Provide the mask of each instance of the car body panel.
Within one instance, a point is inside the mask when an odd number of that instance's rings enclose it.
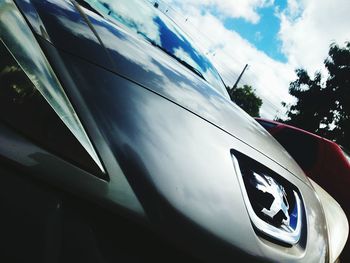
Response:
[[[1,148],[1,154],[7,161],[14,162],[17,167],[26,167],[38,178],[107,207],[116,213],[122,214],[139,221],[204,261],[231,262],[238,259],[249,262],[253,260],[292,262],[328,262],[327,226],[320,202],[300,168],[273,138],[236,105],[229,101],[213,87],[162,51],[88,11],[83,10],[94,27],[90,27],[82,14],[70,1],[24,1],[33,6],[21,9],[29,21],[41,24],[46,27],[33,26],[33,31],[41,29],[36,36],[46,56],[89,135],[105,167],[109,180],[102,180],[49,153],[27,140],[19,139],[12,133],[0,129],[4,145],[31,145],[16,155],[10,147]],[[304,215],[300,241],[295,245],[287,246],[259,234],[251,223],[232,161],[232,150],[238,151],[274,171],[297,188],[303,200]],[[41,18],[28,19],[34,12]],[[103,35],[103,31],[107,31],[108,37]]]
[[[314,146],[311,150],[305,149],[305,145],[294,152],[290,152],[292,156],[298,160],[298,155],[304,155],[305,151],[314,156],[310,165],[306,165],[301,162],[299,164],[306,174],[307,176],[311,178],[324,188],[328,192],[341,204],[346,204],[348,199],[347,187],[350,183],[350,164],[339,145],[327,139],[320,136],[296,127],[281,123],[264,119],[257,118],[257,121],[263,124],[265,122],[274,125],[266,128],[278,141],[280,135],[285,133],[288,131],[292,131],[309,140],[309,141],[313,141]],[[294,138],[290,138],[290,144],[298,144],[299,142],[295,141]],[[343,206],[348,215],[350,211],[348,206]],[[282,145],[288,149],[288,146],[281,142]]]
[[[315,256],[312,251],[324,251],[317,261],[327,258],[325,223],[323,218],[316,215],[320,207],[312,189],[307,185],[270,159],[230,135],[170,101],[149,90],[142,89],[136,84],[61,51],[61,57],[69,71],[74,77],[77,86],[84,87],[81,91],[83,97],[115,156],[125,175],[139,199],[151,224],[166,230],[167,233],[176,236],[183,240],[187,235],[178,224],[177,219],[184,217],[185,222],[196,225],[201,231],[208,232],[214,238],[241,250],[248,254],[267,259],[282,257],[287,261],[310,260]],[[312,222],[316,229],[310,228],[304,229],[303,241],[291,248],[282,247],[258,237],[250,222],[233,166],[230,149],[237,149],[252,158],[257,159],[292,182],[301,191],[305,204],[307,222]],[[212,258],[213,249],[204,254]],[[107,169],[112,181],[114,172]],[[228,249],[222,256],[222,261],[229,252]],[[176,211],[176,219],[174,223],[173,209]],[[319,247],[315,250],[307,246]]]
[[[348,189],[350,184],[350,164],[341,148],[334,142],[320,136],[296,127],[281,123],[260,118],[256,120],[264,126],[287,150],[290,149],[290,145],[298,145],[292,148],[294,149],[288,152],[298,161],[300,157],[306,154],[310,156],[313,155],[311,164],[306,164],[300,161],[299,164],[304,171],[306,175],[316,182],[332,196],[341,206],[348,218],[350,216],[349,193]],[[314,146],[310,149],[307,149],[309,144],[303,144],[291,136],[287,145],[287,141],[281,141],[280,136],[281,136],[289,131],[291,131],[308,141],[312,141]],[[350,245],[348,241],[342,255],[342,260],[346,261],[350,260]]]
[[[103,19],[85,8],[84,11],[103,44],[101,44],[79,13],[69,1],[52,1],[48,2],[36,1],[31,1],[45,25],[45,29],[52,43],[58,48],[74,54],[131,80],[146,88],[150,89],[167,98],[187,109],[264,154],[281,165],[303,181],[309,183],[300,168],[283,148],[272,139],[268,133],[253,121],[251,117],[236,105],[218,92],[205,81],[178,63],[173,63],[177,60],[170,57],[166,53],[143,40],[124,30],[122,26],[116,25]]]

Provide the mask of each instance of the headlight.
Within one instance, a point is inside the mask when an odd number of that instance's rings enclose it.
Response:
[[[0,0],[0,41],[12,55],[35,87],[46,100],[53,109],[95,162],[101,171],[105,172],[102,164],[86,132],[66,94],[58,79],[46,58],[31,30],[20,12],[12,0]],[[31,7],[28,4],[27,8]]]
[[[332,263],[336,261],[344,247],[347,240],[349,229],[348,222],[345,214],[339,204],[324,190],[316,183],[310,179],[309,179],[313,186],[319,198],[323,208],[326,219],[328,232],[329,246],[329,253],[330,263]]]

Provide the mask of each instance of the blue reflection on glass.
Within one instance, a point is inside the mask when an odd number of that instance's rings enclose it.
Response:
[[[120,23],[130,30],[136,33],[154,45],[158,47],[184,64],[198,75],[202,77],[206,80],[214,87],[227,97],[226,89],[219,75],[214,67],[208,59],[198,51],[185,35],[176,25],[173,21],[152,6],[148,2],[131,0],[121,0],[116,2],[108,0],[84,0],[95,10],[107,19]]]

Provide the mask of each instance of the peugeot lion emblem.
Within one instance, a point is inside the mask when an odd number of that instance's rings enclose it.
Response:
[[[271,205],[268,209],[264,207],[261,212],[266,215],[272,219],[275,218],[281,211],[283,216],[281,224],[286,228],[290,229],[290,217],[288,212],[289,208],[289,204],[287,198],[286,193],[283,187],[277,183],[274,179],[268,176],[264,176],[254,173],[254,176],[256,180],[256,184],[255,187],[259,190],[265,193],[268,193],[272,195],[274,199]]]
[[[253,225],[258,231],[264,235],[290,245],[294,245],[299,241],[301,233],[302,216],[302,202],[300,196],[296,187],[290,183],[281,178],[275,173],[271,171],[267,173],[259,171],[253,171],[249,168],[245,169],[239,165],[238,161],[234,155],[232,155],[233,162],[249,216]],[[268,171],[268,169],[263,170]]]

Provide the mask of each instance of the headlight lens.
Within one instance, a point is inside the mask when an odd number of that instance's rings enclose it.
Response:
[[[347,219],[345,214],[339,204],[324,190],[316,183],[310,179],[309,179],[313,186],[319,198],[323,208],[326,219],[328,232],[329,246],[329,254],[330,262],[332,263],[336,261],[344,247],[348,237],[349,228]]]
[[[58,79],[46,58],[32,32],[13,0],[0,0],[0,40],[3,44],[13,56],[36,88],[46,100],[68,128],[77,139],[98,166],[103,173],[104,168],[96,151],[66,94]]]

